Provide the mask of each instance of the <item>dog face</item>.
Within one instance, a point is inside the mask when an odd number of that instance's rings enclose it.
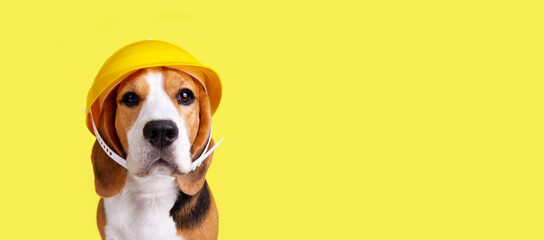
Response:
[[[211,116],[210,103],[203,86],[201,82],[184,72],[176,69],[166,67],[143,68],[133,73],[122,81],[104,100],[97,128],[107,145],[119,155],[126,158],[127,162],[128,173],[141,177],[167,175],[175,177],[181,190],[190,195],[194,194],[201,189],[205,181],[205,176],[213,155],[209,155],[200,167],[190,173],[191,161],[202,153],[210,136],[211,124]],[[101,148],[96,140],[91,156],[95,177],[95,187],[98,194],[103,197],[110,197],[119,193],[123,188],[126,180],[127,170],[113,161]],[[211,139],[210,148],[215,144]]]
[[[122,82],[118,89],[116,101],[117,104],[115,122],[116,131],[123,149],[127,149],[127,166],[130,173],[141,177],[160,174],[167,175],[178,175],[189,172],[192,161],[190,151],[198,131],[200,111],[199,96],[201,86],[190,75],[177,70],[165,68],[149,68],[137,71]]]

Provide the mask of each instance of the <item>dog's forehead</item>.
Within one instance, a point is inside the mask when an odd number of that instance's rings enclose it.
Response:
[[[194,89],[198,86],[195,80],[188,74],[184,72],[178,70],[167,68],[163,68],[163,70],[164,88],[167,89],[178,89],[178,90],[183,87]]]
[[[164,67],[154,67],[152,68],[147,68],[141,69],[132,74],[124,80],[123,80],[119,86],[120,93],[121,92],[133,91],[138,92],[148,92],[149,88],[149,79],[155,79],[158,77],[162,79],[163,86],[165,90],[178,90],[182,88],[187,88],[194,89],[198,88],[197,82],[188,74],[182,71]]]
[[[131,91],[138,92],[142,92],[147,93],[149,89],[149,86],[146,80],[146,79],[145,75],[148,73],[144,69],[140,69],[123,80],[119,86],[119,93]]]

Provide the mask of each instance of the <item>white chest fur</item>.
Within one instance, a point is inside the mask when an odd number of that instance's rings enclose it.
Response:
[[[175,224],[170,214],[170,210],[174,204],[177,198],[179,189],[174,178],[167,177],[159,178],[141,178],[128,174],[125,187],[121,193],[113,197],[104,199],[104,206],[107,223],[105,227],[106,239],[110,240],[146,240],[150,239],[163,240],[182,240],[182,238],[176,235],[176,229]]]

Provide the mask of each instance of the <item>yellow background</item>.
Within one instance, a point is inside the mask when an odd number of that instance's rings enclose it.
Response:
[[[125,44],[148,38],[171,41],[183,47],[204,63],[218,70],[224,86],[222,103],[214,117],[214,138],[227,137],[216,153],[207,178],[216,198],[220,213],[220,239],[544,239],[543,86],[543,4],[539,1],[170,1],[153,1],[9,1],[1,4],[0,70],[0,159],[0,239],[99,239],[94,217],[98,196],[94,192],[90,150],[94,139],[84,126],[84,112],[86,95],[96,73],[107,57]]]

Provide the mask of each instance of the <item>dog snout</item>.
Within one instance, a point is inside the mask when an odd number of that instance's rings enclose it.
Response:
[[[149,122],[144,126],[143,131],[143,136],[148,142],[154,146],[159,147],[165,147],[169,145],[177,139],[179,130],[175,123],[169,120],[155,120]]]

